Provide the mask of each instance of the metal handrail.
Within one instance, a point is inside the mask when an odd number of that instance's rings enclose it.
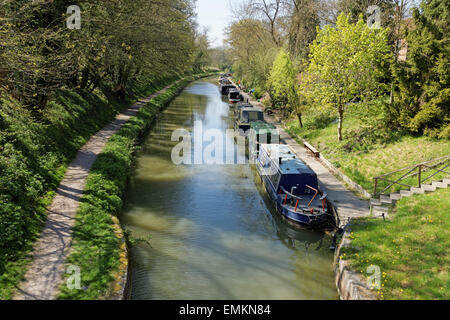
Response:
[[[284,199],[283,205],[286,205],[287,201],[287,197],[290,196],[294,199],[296,199],[297,200],[294,211],[295,213],[296,211],[300,200],[303,200],[303,198],[297,196],[287,191],[286,191],[284,187],[280,186],[280,190],[284,193],[286,194],[285,201]]]
[[[382,194],[391,187],[396,184],[408,187],[414,187],[400,182],[401,181],[414,176],[418,175],[418,188],[421,188],[422,183],[426,181],[440,172],[442,172],[450,175],[450,172],[445,171],[446,168],[450,166],[450,163],[442,168],[436,168],[450,160],[450,155],[449,155],[431,160],[424,162],[411,166],[406,167],[378,176],[374,178],[374,189],[373,196],[375,197],[380,194]],[[379,180],[383,180],[391,183],[380,192],[377,192],[378,182]],[[409,169],[406,173],[396,180],[390,180],[385,178],[391,175]],[[436,169],[436,172],[424,179],[422,179],[422,174],[425,168],[431,170]],[[411,173],[417,169],[418,169],[418,172]],[[435,164],[430,166],[431,163],[435,163]],[[434,162],[439,161],[438,163]]]
[[[424,162],[411,166],[406,167],[384,174],[374,178],[374,179],[378,179],[392,174],[395,173],[397,173],[404,170],[412,168],[416,168],[421,165],[426,165],[426,164],[434,162],[438,160],[442,160],[450,158],[450,154],[446,156],[442,157],[431,160]]]

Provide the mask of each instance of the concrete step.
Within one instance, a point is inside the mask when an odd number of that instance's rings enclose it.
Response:
[[[388,207],[380,206],[374,206],[372,207],[373,211],[388,213],[389,212],[389,208]]]
[[[410,197],[413,193],[409,190],[401,190],[400,193],[402,196],[403,197]]]
[[[443,182],[447,184],[448,185],[450,185],[450,179],[446,178],[447,179],[443,179]]]
[[[392,198],[391,200],[390,196],[386,195],[380,195],[380,201],[383,205],[383,203],[388,204],[392,204]]]
[[[433,181],[432,184],[434,186],[437,188],[447,188],[447,184],[443,182],[439,181]]]
[[[379,205],[381,205],[381,201],[380,200],[375,198],[371,198],[370,201],[370,205],[374,206]]]
[[[427,192],[431,192],[436,191],[436,186],[431,185],[427,184],[422,184],[421,187],[421,189]]]
[[[390,196],[391,199],[395,201],[397,201],[401,199],[402,197],[403,196],[399,193],[391,193]]]
[[[389,208],[388,207],[378,206],[373,206],[372,209],[372,215],[373,217],[377,217],[382,218],[384,214],[385,218],[387,217],[389,212]]]
[[[414,194],[424,194],[425,192],[422,188],[412,187],[411,186],[410,191]]]

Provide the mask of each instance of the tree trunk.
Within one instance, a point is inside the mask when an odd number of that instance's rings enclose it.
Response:
[[[341,141],[343,140],[342,134],[343,116],[344,111],[342,107],[339,107],[338,111],[339,115],[338,130],[338,140]]]
[[[81,82],[80,83],[80,87],[81,89],[85,89],[87,86],[89,78],[89,71],[86,67],[82,72]]]
[[[394,85],[392,82],[391,86],[390,97],[389,103],[391,106],[394,102]]]
[[[303,128],[302,118],[302,114],[301,113],[297,113],[297,115],[299,122],[300,128]]]

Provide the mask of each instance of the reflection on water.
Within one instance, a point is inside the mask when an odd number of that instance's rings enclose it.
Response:
[[[144,244],[134,247],[131,254],[133,299],[336,299],[337,295],[333,280],[332,254],[328,249],[331,239],[319,233],[295,230],[279,218],[268,202],[254,170],[248,165],[200,165],[176,166],[171,161],[171,149],[176,143],[170,141],[173,130],[180,128],[191,130],[196,120],[203,120],[203,129],[214,128],[223,131],[234,126],[227,103],[223,102],[214,80],[202,80],[191,84],[165,111],[149,135],[138,158],[136,169],[131,179],[121,220],[137,239],[151,236],[150,246]]]

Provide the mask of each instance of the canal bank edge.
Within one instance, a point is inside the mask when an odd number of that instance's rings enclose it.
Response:
[[[339,169],[335,166],[327,159],[323,155],[321,152],[318,152],[318,158],[322,163],[322,164],[326,166],[331,173],[343,182],[348,186],[350,190],[354,191],[356,195],[362,199],[367,200],[371,198],[371,194],[365,189],[346,175]],[[273,117],[276,121],[276,122],[284,127],[284,129],[287,129],[286,125],[281,120],[278,116],[274,115]],[[304,144],[308,144],[306,145],[313,146],[308,141],[299,136],[295,136],[294,139],[299,140]]]
[[[202,73],[180,79],[152,96],[140,100],[127,111],[126,121],[121,128],[110,137],[97,157],[87,178],[76,217],[77,222],[74,227],[71,243],[70,252],[64,264],[65,268],[69,266],[77,266],[81,273],[81,289],[73,290],[64,284],[73,278],[70,274],[64,274],[55,299],[76,300],[110,299],[121,300],[126,298],[129,274],[128,263],[127,232],[123,230],[118,219],[114,217],[119,215],[122,205],[122,201],[134,154],[136,144],[138,144],[142,135],[150,128],[154,121],[167,104],[174,99],[184,87],[195,80],[215,73]],[[98,259],[98,263],[93,262]]]
[[[357,272],[350,269],[349,261],[344,260],[341,256],[341,249],[351,246],[351,241],[350,237],[351,231],[351,222],[345,226],[342,238],[335,252],[334,263],[335,283],[341,300],[377,300],[375,293],[367,286],[367,281]]]
[[[341,300],[376,300],[376,296],[371,289],[367,287],[366,283],[360,274],[350,269],[348,261],[340,258],[341,249],[350,245],[351,241],[350,234],[351,221],[341,223],[344,231],[342,238],[335,252],[334,264],[335,278],[335,283]],[[358,197],[366,198],[370,198],[370,194],[358,184],[353,181],[338,169],[334,167],[331,163],[320,154],[317,160],[332,174],[342,182],[353,188],[353,193],[359,193]],[[261,102],[253,100],[253,97],[242,91],[241,92],[247,101],[264,109],[266,108]],[[276,116],[272,118],[279,124],[281,124],[281,120]],[[337,205],[331,201],[334,207]],[[304,144],[305,140],[300,138]]]
[[[333,266],[335,275],[335,282],[337,290],[341,300],[377,300],[375,293],[367,286],[367,283],[361,274],[351,269],[349,262],[341,258],[341,250],[351,245],[350,233],[351,231],[351,221],[343,223],[343,235],[335,251]],[[343,172],[336,167],[320,153],[318,159],[333,175],[346,184],[359,197],[363,199],[368,199],[371,197],[370,193],[343,173]],[[280,125],[283,122],[275,115],[275,119]],[[296,137],[304,143],[309,143],[301,137]]]
[[[108,294],[103,298],[106,300],[127,300],[131,299],[131,292],[132,288],[131,281],[131,271],[129,263],[129,250],[126,239],[125,233],[119,220],[116,216],[111,216],[114,224],[115,234],[119,242],[119,266],[118,270],[114,276],[114,280],[110,284]],[[168,104],[190,83],[196,80],[214,75],[216,73],[208,73],[210,74],[196,76],[195,74],[190,81],[186,82],[177,88],[175,93],[170,98],[164,102],[159,111],[163,111]],[[151,122],[153,122],[154,118],[142,128],[142,135],[145,135],[151,127]],[[136,141],[136,145],[140,143],[139,136]]]

